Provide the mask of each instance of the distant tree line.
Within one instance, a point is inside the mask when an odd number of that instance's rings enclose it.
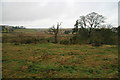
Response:
[[[12,32],[16,29],[25,29],[25,27],[23,26],[10,26],[6,25],[2,25],[0,26],[2,30],[0,30],[4,33],[7,33]]]

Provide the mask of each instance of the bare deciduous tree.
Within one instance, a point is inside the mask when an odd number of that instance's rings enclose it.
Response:
[[[98,28],[102,25],[100,24],[106,22],[103,20],[105,20],[104,16],[98,14],[98,13],[93,12],[87,15],[86,16],[86,22],[88,29],[89,27],[89,32],[88,37],[92,36],[91,35],[91,32],[96,28]]]
[[[104,16],[98,14],[98,13],[93,12],[91,13],[87,14],[89,15],[84,16],[80,16],[80,19],[77,20],[75,25],[74,25],[77,30],[78,28],[78,26],[84,30],[84,28],[88,28],[88,37],[92,36],[91,35],[91,32],[96,28],[98,28],[102,25],[100,24],[106,22],[103,20],[105,20]]]
[[[60,28],[60,26],[62,22],[58,23],[60,22],[57,22],[57,28],[55,28],[55,25],[51,26],[53,27],[48,30],[51,32],[53,32],[54,35],[55,43],[58,43],[58,35]]]

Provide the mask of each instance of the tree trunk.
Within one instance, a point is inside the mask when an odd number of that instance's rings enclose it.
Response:
[[[58,43],[58,40],[57,33],[55,33],[55,43]]]
[[[88,34],[88,41],[89,39],[88,43],[91,44],[91,31],[89,31]]]
[[[91,31],[89,31],[88,34],[88,38],[92,37],[91,36]]]

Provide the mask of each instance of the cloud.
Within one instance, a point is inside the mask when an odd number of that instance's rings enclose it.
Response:
[[[2,16],[3,18],[3,22],[4,24],[17,25],[23,25],[27,27],[42,27],[46,28],[50,27],[58,22],[63,22],[62,25],[63,28],[67,28],[69,27],[73,28],[76,20],[82,15],[85,15],[92,12],[96,12],[103,15],[107,18],[107,23],[110,23],[114,25],[115,26],[117,26],[118,18],[118,9],[117,2],[82,2],[79,0],[46,0],[42,1],[40,0],[37,2],[35,2],[36,0],[35,1],[31,0],[29,2],[26,0],[25,1],[27,2],[18,2],[20,1],[16,2],[10,2],[7,0],[6,1],[4,0],[2,4],[3,5],[2,9],[4,10],[2,11],[4,15]],[[15,0],[11,0],[13,1]]]
[[[11,2],[9,3],[3,3],[3,13],[4,13],[3,17],[3,21],[28,21],[40,19],[49,18],[57,16],[62,14],[62,11],[63,13],[66,7],[66,5],[62,3],[48,3],[48,6],[47,4],[32,2],[34,3],[29,2],[25,2],[15,3],[16,2],[12,3]],[[44,4],[44,8],[43,6]]]
[[[119,0],[118,7],[118,13],[120,13],[120,2]],[[120,25],[120,15],[118,15],[118,25]]]

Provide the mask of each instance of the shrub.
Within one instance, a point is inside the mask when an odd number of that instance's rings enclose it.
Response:
[[[62,40],[61,39],[60,44],[65,44],[66,45],[70,44],[70,40]]]
[[[101,42],[97,41],[94,41],[92,44],[92,46],[98,47],[102,45]]]
[[[46,38],[47,42],[53,43],[54,42],[54,38],[52,37],[48,37],[50,38]]]

